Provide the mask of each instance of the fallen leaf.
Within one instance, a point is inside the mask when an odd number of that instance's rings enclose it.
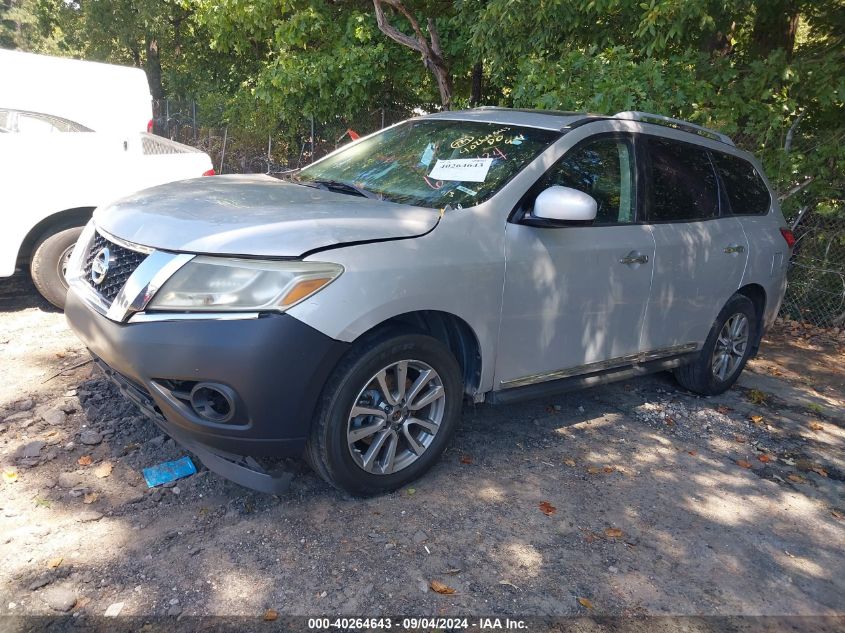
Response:
[[[769,396],[764,392],[757,389],[751,389],[747,395],[748,399],[754,404],[758,405],[765,404]]]
[[[610,466],[604,466],[602,470],[603,470],[604,473],[609,473],[607,474],[614,472],[614,468]]]
[[[823,468],[821,466],[815,465],[810,469],[814,472],[823,477],[827,478],[828,476],[828,472]]]
[[[430,580],[430,587],[433,591],[437,593],[446,595],[450,595],[455,593],[455,589],[436,580]]]
[[[93,471],[95,475],[99,478],[103,478],[108,477],[111,473],[113,469],[113,464],[110,462],[101,462]]]
[[[835,509],[831,511],[832,516],[837,519],[845,519],[845,514]]]
[[[726,414],[733,410],[733,409],[725,405],[718,405],[720,406],[716,407],[716,411],[721,414]]]
[[[698,455],[696,450],[690,450],[688,451],[687,451],[689,455],[694,456]]]
[[[574,459],[570,458],[567,458],[563,460],[564,464],[570,467],[575,467],[576,463]]]
[[[416,491],[415,488],[407,488],[405,491],[405,492],[407,496],[411,496],[415,494]]]
[[[598,474],[602,472],[600,468],[595,466],[591,466],[587,468],[587,472],[590,474]]]
[[[585,608],[588,609],[592,610],[594,608],[592,602],[587,598],[583,597],[579,597],[578,600],[579,604]]]
[[[81,466],[89,466],[92,462],[92,457],[89,455],[82,455],[77,461],[77,463]]]
[[[278,620],[279,614],[276,610],[272,609],[267,609],[263,616],[263,621],[273,621]]]
[[[771,457],[765,454],[762,454],[757,457],[760,462],[767,463],[771,461]]]
[[[749,419],[753,424],[758,425],[762,424],[764,418],[760,415],[751,415]]]
[[[801,476],[793,473],[788,475],[787,478],[791,481],[795,483],[805,483],[806,480]]]
[[[54,569],[59,567],[63,561],[63,557],[56,557],[49,560],[48,559],[47,566],[50,568]]]
[[[596,541],[599,537],[596,533],[592,532],[588,532],[584,537],[584,539],[588,544],[593,542]]]
[[[104,613],[104,617],[108,617],[115,618],[119,616],[125,604],[124,602],[115,602],[108,606]]]
[[[675,420],[673,417],[669,416],[665,416],[664,420],[667,425],[672,426],[675,424]]]
[[[550,516],[556,512],[556,508],[547,501],[544,501],[539,504],[539,508],[542,512],[548,516]]]
[[[824,429],[823,425],[817,422],[812,422],[810,425],[810,429],[814,431],[820,431]]]
[[[737,460],[736,462],[739,466],[743,468],[748,469],[752,468],[751,464],[747,461],[745,460]]]
[[[50,500],[45,498],[36,497],[35,499],[35,503],[36,507],[44,507],[49,508],[51,507],[50,502]]]
[[[87,504],[91,504],[95,502],[98,498],[99,497],[98,493],[92,492],[93,493],[88,493],[84,495],[83,499],[83,503]]]
[[[463,464],[472,464],[473,462],[472,456],[468,455],[462,455],[460,458],[460,463]]]
[[[747,439],[742,436],[737,435],[735,438],[734,438],[737,443],[745,443],[746,440]]]
[[[606,528],[605,531],[605,535],[609,538],[621,538],[624,534],[622,530],[618,528]]]
[[[18,481],[19,476],[16,470],[7,470],[3,472],[3,479],[8,483],[13,483]]]

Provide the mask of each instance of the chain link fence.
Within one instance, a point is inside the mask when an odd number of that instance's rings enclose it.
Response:
[[[331,121],[317,121],[310,117],[304,117],[300,120],[276,124],[275,131],[264,136],[231,127],[205,124],[203,114],[195,102],[186,101],[161,100],[154,103],[154,133],[200,149],[210,156],[215,169],[219,174],[244,173],[280,174],[303,167],[353,139],[376,131],[412,116],[412,111],[400,108],[381,108],[356,114],[351,118],[338,117]]]
[[[788,287],[781,310],[781,317],[822,327],[842,328],[845,323],[845,216],[806,210],[792,222],[797,242],[788,273]]]

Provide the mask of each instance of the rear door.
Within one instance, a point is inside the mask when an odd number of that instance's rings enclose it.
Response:
[[[651,295],[643,330],[643,345],[646,350],[663,351],[677,351],[702,344],[722,307],[741,284],[747,258],[748,246],[744,231],[736,218],[723,211],[718,179],[709,152],[701,146],[661,136],[645,135],[643,144],[647,169],[647,190],[646,219],[652,230],[656,245]]]

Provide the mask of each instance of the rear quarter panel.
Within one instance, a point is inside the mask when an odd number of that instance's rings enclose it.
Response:
[[[786,226],[779,209],[775,209],[765,216],[739,216],[738,218],[747,237],[749,251],[745,274],[741,285],[758,284],[764,288],[766,295],[766,303],[763,316],[763,325],[766,329],[772,324],[780,308],[786,289],[786,276],[788,263],[791,253],[780,231],[781,227]]]

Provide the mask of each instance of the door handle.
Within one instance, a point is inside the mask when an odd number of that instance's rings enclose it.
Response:
[[[743,245],[739,245],[733,244],[735,245],[730,245],[724,248],[724,253],[728,254],[741,253],[745,252],[745,248]]]
[[[619,260],[620,263],[626,265],[643,264],[647,263],[649,259],[648,255],[641,254],[635,251],[631,251],[629,254]]]

